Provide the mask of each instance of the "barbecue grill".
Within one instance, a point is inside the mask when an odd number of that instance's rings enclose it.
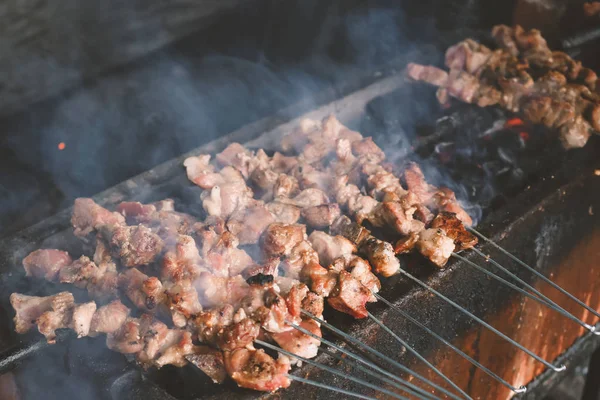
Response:
[[[325,103],[314,110],[314,101],[297,104],[263,120],[257,121],[103,192],[94,197],[99,204],[110,207],[123,200],[152,201],[167,197],[175,199],[178,207],[193,214],[198,192],[187,180],[182,164],[186,156],[219,151],[235,140],[251,148],[271,149],[276,140],[296,126],[302,117],[320,119],[332,113],[350,127],[375,138],[383,147],[397,149],[397,162],[414,159],[416,153],[435,183],[454,183],[455,189],[472,188],[462,196],[482,208],[482,220],[477,229],[595,309],[600,307],[598,272],[600,191],[600,143],[595,136],[585,148],[566,153],[556,146],[551,133],[538,127],[519,126],[516,130],[505,122],[513,116],[472,106],[461,106],[445,111],[437,110],[427,90],[405,81],[400,63],[367,79],[361,79],[349,87],[362,87],[332,101],[336,93],[323,93],[317,103]],[[41,367],[61,363],[50,377],[68,385],[78,385],[93,398],[131,399],[210,398],[326,397],[330,392],[297,383],[275,396],[251,392],[229,385],[218,386],[191,367],[144,371],[92,339],[73,340],[68,334],[61,335],[57,346],[40,345],[37,337],[17,337],[10,323],[2,327],[2,348],[16,360],[30,352],[17,371],[18,381],[34,380]],[[407,270],[544,358],[569,368],[581,364],[597,347],[600,341],[585,329],[470,267],[466,262],[454,259],[444,271],[436,271],[416,259],[406,259]],[[511,383],[528,387],[526,398],[542,398],[563,376],[547,369],[448,304],[400,276],[385,281],[381,295]],[[6,322],[13,317],[7,295],[15,290],[43,295],[56,291],[56,285],[38,285],[25,280],[20,265],[23,257],[38,247],[60,247],[78,254],[82,245],[70,238],[70,210],[65,210],[5,240],[0,246],[2,308],[0,314]],[[371,312],[474,398],[508,398],[511,392],[386,306],[378,303]],[[330,323],[415,370],[443,387],[445,382],[407,352],[383,330],[368,320],[359,321],[331,312],[325,316]],[[587,313],[486,242],[479,248],[576,316],[592,324],[595,320]],[[370,394],[364,388],[306,365],[292,371],[295,375],[356,392]],[[404,142],[393,142],[404,126],[392,117],[399,111],[428,121],[409,142],[416,148],[408,153]],[[457,152],[467,142],[480,143],[485,132],[492,136],[493,147],[503,149],[503,154],[468,154]],[[22,391],[31,398],[40,398],[44,384]],[[316,360],[328,365],[344,366],[323,353]],[[480,160],[492,163],[484,173],[472,173]],[[484,260],[471,253],[465,257],[481,265]],[[348,370],[348,374],[368,380],[360,371]],[[418,93],[416,102],[405,101]],[[2,359],[0,365],[14,366]],[[430,175],[434,171],[445,171],[440,175]],[[327,335],[338,344],[345,343]]]

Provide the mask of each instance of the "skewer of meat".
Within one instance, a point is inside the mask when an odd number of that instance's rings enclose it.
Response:
[[[449,73],[436,67],[413,64],[408,64],[407,73],[411,79],[424,81],[438,87],[438,99],[445,104],[450,96],[464,102],[477,104],[482,107],[496,104],[512,112],[521,112],[528,121],[558,129],[564,148],[584,147],[592,131],[600,132],[600,98],[597,91],[598,76],[590,69],[582,67],[581,63],[570,58],[567,54],[550,50],[538,30],[525,31],[519,26],[511,28],[501,24],[493,28],[492,35],[500,48],[494,51],[470,39],[464,41],[448,49],[446,53],[446,66],[450,69]]]

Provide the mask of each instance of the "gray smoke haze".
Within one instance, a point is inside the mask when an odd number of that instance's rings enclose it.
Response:
[[[194,38],[141,60],[133,69],[117,72],[31,109],[6,121],[3,147],[21,169],[19,173],[3,172],[0,182],[0,232],[22,217],[14,214],[50,196],[47,213],[72,205],[73,198],[92,195],[123,180],[242,126],[302,100],[311,101],[323,90],[345,93],[348,80],[377,72],[379,67],[393,62],[400,67],[408,61],[439,63],[448,41],[458,40],[467,28],[441,35],[433,17],[408,15],[397,3],[381,1],[364,8],[354,4],[342,13],[344,3],[318,8],[315,2],[297,3],[286,12],[286,17],[270,22],[276,25],[294,24],[294,16],[299,15],[296,25],[317,25],[301,59],[277,60],[280,53],[302,52],[302,47],[286,46],[287,36],[279,37],[276,32],[265,38],[261,29],[253,38],[245,25],[239,29],[248,31],[234,37],[225,51],[200,39],[195,49]],[[66,360],[56,360],[61,352],[39,355],[21,369],[19,382],[27,387],[28,398],[38,398],[51,392],[48,398],[74,398],[92,400],[111,397],[75,372]],[[405,100],[413,105],[408,113],[402,104],[391,105],[388,114],[396,114],[401,128],[379,139],[394,160],[403,160],[409,152],[416,125],[431,111],[430,103],[420,101],[431,96],[414,87],[411,97]],[[456,190],[459,198],[466,198],[464,189],[441,171],[425,166],[425,173],[434,179],[434,184],[445,184]],[[40,68],[55,68],[58,74],[79,74],[74,66],[53,64],[52,55],[48,55],[48,60]],[[92,347],[104,348],[103,339],[87,342]],[[209,34],[222,35],[227,29],[217,29]],[[62,141],[67,146],[61,152],[56,146]],[[300,29],[291,36],[302,36],[305,32]],[[473,215],[477,220],[481,216],[477,210]]]

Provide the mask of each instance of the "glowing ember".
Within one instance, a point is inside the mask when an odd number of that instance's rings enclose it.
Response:
[[[529,140],[529,134],[526,132],[521,132],[520,131],[519,136],[525,141]]]
[[[513,118],[506,121],[505,126],[507,128],[520,126],[524,125],[524,121],[519,118]]]
[[[60,142],[58,145],[58,149],[62,151],[63,150],[64,150],[66,146],[64,142]]]

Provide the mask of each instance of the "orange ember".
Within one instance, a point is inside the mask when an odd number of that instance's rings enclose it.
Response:
[[[524,121],[519,118],[513,118],[506,121],[505,126],[507,128],[513,127],[520,126],[524,125]]]
[[[60,150],[64,150],[66,146],[64,142],[60,142],[58,145],[58,149]]]
[[[529,134],[526,132],[520,132],[519,135],[524,141],[527,141],[529,138]]]

